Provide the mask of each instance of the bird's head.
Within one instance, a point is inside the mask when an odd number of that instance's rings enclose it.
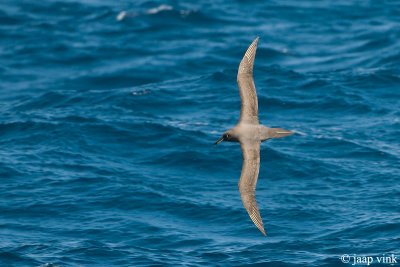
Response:
[[[222,142],[222,141],[233,142],[237,142],[238,140],[237,136],[236,135],[232,129],[230,130],[229,130],[225,132],[224,133],[214,144],[216,145]]]

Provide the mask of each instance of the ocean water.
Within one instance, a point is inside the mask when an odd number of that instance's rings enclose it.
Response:
[[[376,257],[392,254],[400,259],[400,68],[400,1],[242,1],[172,1],[112,1],[108,0],[52,1],[4,0],[0,5],[0,266],[295,266],[351,266],[354,256],[372,256],[377,266],[391,266],[376,262]],[[237,186],[242,164],[240,145],[233,143],[212,144],[220,135],[237,122],[240,110],[240,100],[236,82],[237,67],[247,47],[256,36],[260,37],[254,72],[259,100],[260,121],[268,126],[296,130],[296,135],[263,143],[261,147],[261,167],[257,190],[257,198],[268,236],[264,238],[251,221],[242,205]]]

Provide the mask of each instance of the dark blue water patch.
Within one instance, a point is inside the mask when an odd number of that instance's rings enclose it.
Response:
[[[3,263],[11,266],[15,264],[24,265],[28,266],[29,265],[33,263],[34,264],[39,265],[40,263],[41,262],[30,257],[23,256],[23,253],[25,252],[19,253],[12,252],[6,251],[4,251],[0,253],[0,257],[1,257]]]
[[[155,2],[74,1],[38,2],[17,1],[0,4],[0,76],[0,158],[1,230],[0,262],[8,266],[258,266],[340,266],[342,254],[399,254],[398,248],[399,156],[399,107],[398,4],[385,2],[268,2]],[[257,35],[260,39],[254,70],[259,105],[260,121],[267,125],[295,131],[295,135],[282,139],[270,140],[261,144],[261,165],[256,194],[258,204],[268,236],[263,238],[243,208],[237,185],[241,174],[242,154],[239,143],[212,143],[239,120],[241,102],[236,82],[237,68],[246,48]]]
[[[12,16],[5,11],[1,10],[3,11],[0,11],[0,21],[3,26],[7,25],[8,26],[18,25],[18,24],[22,23],[24,19],[22,17],[18,17]]]
[[[17,177],[21,175],[21,173],[19,171],[4,164],[1,164],[0,169],[0,174],[4,179],[8,178]]]

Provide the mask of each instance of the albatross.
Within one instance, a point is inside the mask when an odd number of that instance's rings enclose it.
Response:
[[[285,137],[293,134],[294,132],[280,128],[270,128],[260,124],[258,116],[258,101],[253,76],[253,68],[259,36],[257,37],[248,48],[243,58],[240,63],[237,76],[237,80],[241,99],[241,109],[239,122],[232,128],[226,131],[214,144],[218,144],[223,141],[240,143],[243,156],[243,161],[240,179],[238,184],[239,190],[243,204],[253,222],[265,237],[266,234],[261,216],[256,202],[255,191],[259,173],[260,161],[260,144],[268,139]]]

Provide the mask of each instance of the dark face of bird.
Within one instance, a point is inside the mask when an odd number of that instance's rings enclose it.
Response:
[[[216,145],[223,141],[234,142],[238,140],[232,132],[228,131],[224,133],[214,144]]]

